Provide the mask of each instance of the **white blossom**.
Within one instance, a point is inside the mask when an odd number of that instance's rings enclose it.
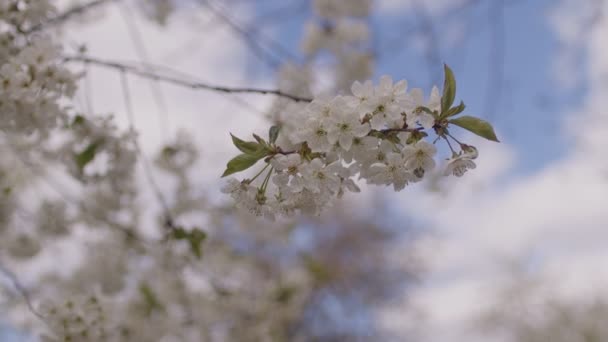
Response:
[[[323,161],[317,158],[312,160],[311,162],[304,166],[302,172],[305,183],[305,187],[314,193],[329,191],[331,193],[336,193],[339,187],[340,181],[339,177],[335,174],[342,168],[338,161],[328,165],[324,165]]]
[[[341,110],[335,110],[329,120],[330,124],[328,134],[328,141],[332,144],[339,142],[341,148],[348,151],[351,148],[354,138],[363,138],[369,133],[370,129],[369,124],[366,123],[362,124],[358,116],[350,111],[346,107]]]
[[[407,122],[408,126],[415,127],[417,123],[424,128],[429,129],[433,127],[435,120],[432,115],[424,111],[416,110],[419,106],[424,106],[434,112],[440,112],[441,96],[437,87],[433,87],[429,100],[426,104],[424,101],[423,91],[418,88],[412,89],[411,94],[413,101],[413,106],[408,113]]]
[[[354,107],[360,115],[364,115],[372,112],[376,109],[377,105],[377,97],[376,99],[373,83],[369,80],[362,83],[356,80],[351,87],[351,91],[353,95],[346,98],[350,105]]]
[[[476,169],[476,164],[465,154],[461,154],[463,155],[456,156],[449,160],[446,167],[444,174],[446,176],[453,175],[458,177],[462,177],[469,169]]]
[[[307,142],[312,151],[319,152],[329,152],[331,149],[333,144],[328,140],[329,128],[328,120],[320,118],[310,118],[305,124],[300,130],[300,131],[296,133],[298,142]]]
[[[413,179],[413,175],[411,171],[406,168],[403,156],[399,153],[389,153],[386,157],[384,164],[375,164],[370,167],[370,175],[367,181],[372,184],[387,185],[393,185],[395,191],[400,191]]]
[[[436,165],[434,158],[437,150],[435,146],[423,140],[420,140],[412,146],[406,146],[402,152],[406,167],[414,171],[413,172],[418,178],[422,178],[426,172],[431,171]]]

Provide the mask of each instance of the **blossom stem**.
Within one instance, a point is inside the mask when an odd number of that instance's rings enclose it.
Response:
[[[466,145],[462,143],[457,139],[449,133],[446,134],[451,138],[457,143],[462,146],[462,145]]]
[[[261,186],[261,189],[265,195],[266,189],[267,188],[270,178],[270,177],[274,169],[272,166],[265,178]]]
[[[447,143],[452,153],[454,154],[456,153],[451,144],[449,140],[444,136],[442,136]]]
[[[425,129],[423,127],[420,127],[416,128],[396,128],[386,129],[378,131],[378,132],[386,134],[388,133],[395,132],[417,132],[422,131]]]
[[[264,165],[264,168],[263,168],[251,179],[248,181],[253,182],[258,177],[267,169],[270,164],[271,163],[267,163],[265,167]]]

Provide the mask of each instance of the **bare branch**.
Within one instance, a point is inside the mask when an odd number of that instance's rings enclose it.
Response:
[[[58,15],[52,18],[45,22],[36,25],[23,32],[29,34],[39,31],[49,26],[52,26],[60,24],[66,21],[72,17],[72,16],[80,14],[104,4],[112,2],[118,0],[94,0],[82,5],[73,7],[65,12]]]
[[[253,53],[270,67],[276,70],[283,62],[281,58],[277,57],[277,53],[280,53],[289,59],[294,60],[298,59],[290,51],[279,43],[267,37],[265,40],[271,46],[268,48],[263,45],[260,38],[254,30],[249,30],[240,24],[228,14],[226,9],[223,9],[220,3],[210,0],[199,0],[200,5],[206,8],[213,13],[219,18],[240,37],[241,37]]]
[[[164,214],[165,226],[171,230],[177,229],[175,222],[170,209],[168,203],[160,189],[153,175],[151,166],[147,158],[144,154],[136,137],[134,141],[137,153],[141,159],[145,174],[149,184],[152,188],[163,210]],[[126,110],[130,128],[131,130],[135,131],[135,118],[131,96],[126,72],[122,69],[121,74],[121,82]]]
[[[134,47],[139,59],[144,63],[149,64],[149,57],[144,43],[144,39],[139,29],[136,24],[135,16],[133,15],[129,6],[125,3],[119,3],[117,7],[119,7],[121,13]],[[150,80],[149,82],[153,96],[154,101],[156,102],[157,110],[160,120],[160,136],[165,140],[167,137],[169,126],[169,113],[164,94],[160,85],[159,81]],[[152,68],[148,66],[145,70],[152,71]]]
[[[312,99],[285,93],[280,90],[263,89],[242,87],[230,87],[214,85],[205,83],[192,81],[143,69],[130,65],[114,61],[103,60],[84,56],[66,56],[63,61],[70,62],[78,62],[112,69],[136,75],[144,78],[161,81],[172,84],[193,89],[202,89],[212,91],[227,93],[248,93],[270,95],[274,95],[292,100],[298,102],[311,102]]]
[[[11,283],[15,289],[23,298],[27,306],[29,311],[41,320],[46,323],[45,317],[39,312],[35,309],[31,301],[29,293],[25,287],[21,283],[15,274],[4,266],[1,262],[0,265],[0,271]]]

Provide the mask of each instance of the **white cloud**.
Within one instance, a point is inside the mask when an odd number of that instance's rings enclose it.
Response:
[[[605,44],[608,21],[604,20],[596,25],[588,35],[590,39],[582,44],[588,53],[588,65],[589,91],[581,108],[573,111],[564,123],[564,131],[572,143],[566,156],[562,159],[551,163],[535,173],[519,177],[506,183],[499,170],[508,170],[509,164],[503,160],[511,154],[508,141],[499,147],[486,144],[478,148],[481,154],[478,169],[466,175],[463,182],[447,185],[448,195],[430,194],[421,191],[408,194],[403,210],[428,223],[434,233],[425,250],[430,259],[430,271],[423,286],[410,296],[418,306],[425,309],[428,315],[425,341],[439,341],[472,340],[477,336],[467,328],[466,322],[477,315],[479,309],[493,304],[492,290],[498,278],[505,273],[508,261],[534,262],[536,272],[548,279],[560,279],[555,285],[560,291],[580,296],[593,295],[593,291],[602,288],[608,281],[608,268],[604,267],[608,254],[606,243],[608,239],[608,161],[605,156],[608,145],[608,113],[605,109],[605,97],[608,87],[602,79],[608,71],[608,49]],[[560,26],[556,32],[568,38],[572,31],[582,28]],[[497,165],[494,169],[486,171],[488,165]],[[393,308],[391,312],[397,316],[401,313]],[[565,17],[569,13],[559,12]],[[476,184],[486,185],[480,188]]]

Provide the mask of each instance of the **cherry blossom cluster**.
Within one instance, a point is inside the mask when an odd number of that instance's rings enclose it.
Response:
[[[42,305],[41,310],[50,329],[54,332],[54,336],[45,334],[40,338],[45,342],[74,341],[99,341],[110,340],[110,336],[116,335],[116,331],[109,329],[107,322],[108,318],[98,298],[94,296],[87,298],[81,298],[69,299],[62,303],[58,303],[47,301]]]
[[[33,38],[20,47],[16,38],[9,33],[4,33],[0,39],[3,46],[2,52],[13,50],[15,53],[0,59],[0,110],[4,114],[0,127],[8,131],[30,134],[36,132],[42,135],[46,135],[64,121],[66,115],[65,110],[60,103],[60,99],[73,96],[76,89],[76,77],[72,72],[57,64],[60,48],[44,37]],[[8,45],[7,50],[3,48]]]
[[[42,23],[50,17],[56,10],[52,1],[46,0],[0,0],[0,20],[6,23],[10,27],[18,28],[18,31],[25,32],[33,27]]]
[[[295,122],[283,129],[279,126],[271,127],[267,141],[254,134],[255,141],[245,141],[233,136],[233,143],[243,153],[229,162],[224,176],[247,169],[263,158],[266,165],[253,178],[242,180],[230,179],[223,190],[235,200],[237,206],[257,215],[272,218],[277,214],[289,216],[297,212],[319,214],[335,197],[340,198],[346,191],[359,192],[359,188],[354,180],[356,176],[370,184],[392,186],[398,192],[409,184],[420,181],[436,167],[437,141],[445,141],[453,153],[444,173],[461,176],[469,169],[475,168],[476,148],[460,142],[450,134],[448,127],[454,124],[488,139],[498,141],[491,126],[483,120],[468,116],[453,118],[466,109],[463,103],[453,107],[455,92],[455,81],[451,70],[445,66],[446,79],[442,96],[435,86],[426,100],[421,89],[408,90],[406,81],[395,82],[385,75],[376,86],[370,80],[364,83],[356,82],[351,86],[351,94],[316,98],[298,115],[294,117]],[[428,131],[434,133],[435,137],[432,143],[426,140],[429,135]],[[457,152],[453,147],[453,143],[461,149]]]
[[[75,93],[77,76],[58,63],[61,48],[46,36],[34,34],[27,36],[23,32],[39,24],[53,12],[53,7],[50,2],[44,0],[34,1],[1,0],[0,5],[0,111],[4,115],[0,125],[1,129],[15,133],[37,133],[41,136],[46,136],[53,129],[65,121],[66,110],[60,102],[61,99],[72,97]]]
[[[125,132],[120,131],[113,121],[113,117],[86,117],[78,115],[74,117],[68,128],[67,139],[57,152],[61,157],[71,175],[82,183],[87,194],[83,201],[83,205],[88,214],[83,217],[96,217],[91,223],[98,226],[100,218],[105,222],[119,224],[110,218],[119,214],[131,218],[132,214],[126,215],[132,209],[137,192],[134,182],[134,172],[138,158],[135,132],[130,130]]]

